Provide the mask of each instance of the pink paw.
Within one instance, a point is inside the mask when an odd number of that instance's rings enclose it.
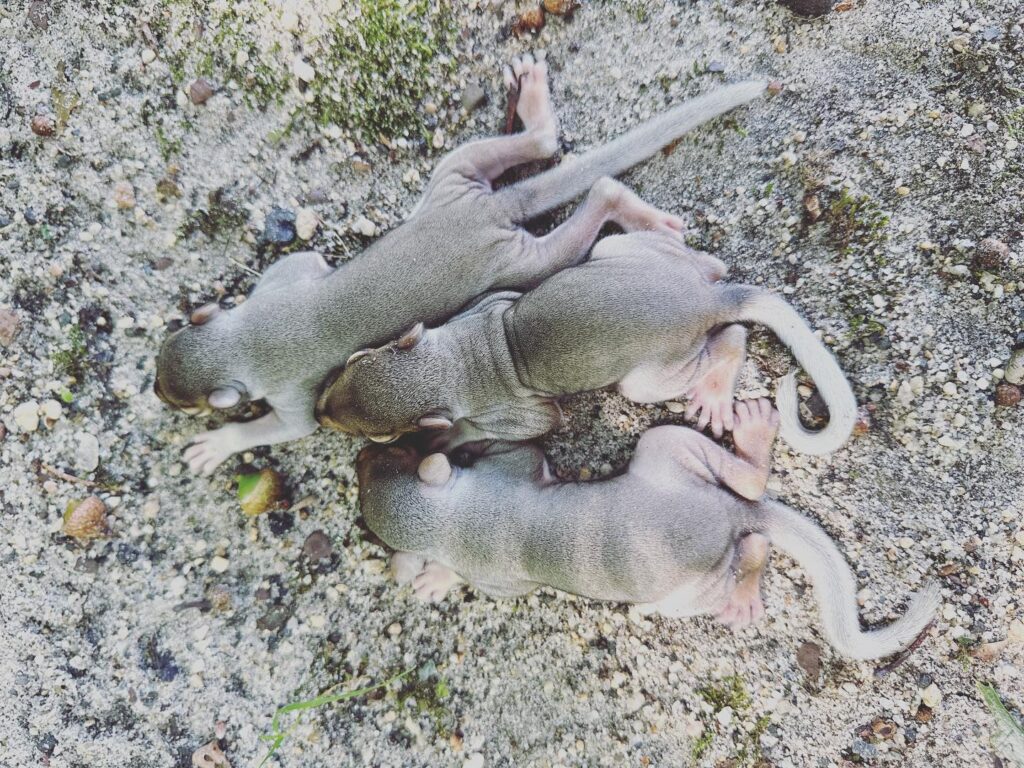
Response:
[[[703,382],[686,393],[690,400],[684,413],[687,419],[697,418],[696,430],[701,431],[710,424],[715,437],[720,438],[726,430],[733,430],[735,422],[731,389],[725,389],[718,386],[716,382],[705,384]]]
[[[759,588],[752,596],[747,590],[737,590],[731,595],[728,604],[716,615],[719,621],[734,631],[738,631],[758,621],[765,614]]]
[[[430,561],[417,576],[413,579],[412,584],[416,597],[425,602],[440,602],[446,595],[451,588],[462,579],[452,570],[435,561]]]

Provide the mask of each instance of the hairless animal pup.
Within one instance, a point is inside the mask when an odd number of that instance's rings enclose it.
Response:
[[[273,411],[254,421],[230,424],[196,436],[184,456],[193,471],[208,475],[231,454],[252,447],[300,438],[316,430],[314,410],[318,388],[326,375],[360,347],[389,340],[416,321],[442,322],[479,294],[499,288],[527,290],[555,272],[583,260],[602,225],[612,220],[627,230],[682,227],[681,220],[658,211],[610,179],[595,188],[571,218],[544,237],[533,237],[522,228],[523,223],[586,192],[602,178],[623,172],[688,131],[762,94],[765,84],[751,81],[726,86],[673,108],[611,142],[526,181],[495,191],[491,182],[511,167],[552,156],[558,147],[555,116],[550,105],[545,64],[525,55],[506,70],[506,82],[520,91],[516,109],[526,129],[519,134],[474,141],[450,153],[438,165],[422,198],[406,222],[369,246],[363,254],[334,270],[317,253],[307,252],[287,256],[268,268],[246,302],[228,311],[210,303],[193,313],[190,324],[166,339],[159,353],[154,390],[166,403],[194,414],[232,407],[246,399],[266,399]]]
[[[689,394],[691,416],[699,411],[698,429],[710,423],[716,436],[733,426],[733,387],[745,356],[745,321],[766,324],[787,344],[817,385],[830,411],[829,425],[815,433],[800,425],[794,374],[780,382],[777,398],[782,415],[782,436],[794,449],[818,455],[838,449],[849,436],[856,418],[856,400],[837,362],[788,303],[763,289],[719,282],[726,269],[718,259],[688,248],[676,232],[638,232],[604,238],[594,247],[591,260],[558,273],[524,296],[508,292],[491,295],[440,328],[424,331],[421,324],[387,347],[357,352],[320,396],[317,411],[321,423],[382,442],[422,427],[448,431],[439,441],[451,449],[463,443],[483,439],[520,440],[542,435],[559,424],[558,396],[616,385],[624,396],[638,402],[655,402]]]
[[[873,659],[893,654],[911,643],[931,621],[940,600],[937,585],[927,583],[902,618],[879,630],[862,631],[858,622],[855,577],[829,536],[810,520],[789,507],[763,497],[779,414],[764,400],[736,402],[734,418],[735,455],[689,427],[663,426],[646,431],[625,474],[592,483],[554,481],[539,449],[529,444],[493,444],[468,468],[453,467],[442,453],[431,454],[421,461],[415,448],[371,445],[362,451],[357,462],[362,513],[369,527],[394,550],[392,569],[400,583],[411,583],[420,598],[439,601],[461,579],[492,596],[518,596],[543,585],[595,599],[636,603],[670,617],[714,614],[733,629],[745,626],[761,616],[760,580],[772,542],[806,569],[814,588],[826,637],[841,654],[854,659]]]

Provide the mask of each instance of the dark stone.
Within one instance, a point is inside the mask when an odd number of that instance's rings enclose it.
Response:
[[[135,547],[126,543],[121,543],[117,546],[116,553],[116,559],[121,563],[125,565],[130,565],[136,562],[140,556],[140,551]]]
[[[462,106],[469,112],[473,111],[486,104],[488,97],[487,93],[479,81],[471,81],[466,87],[462,96]]]
[[[167,269],[175,263],[170,257],[160,257],[153,261],[152,264],[153,270],[162,271]]]
[[[50,757],[54,752],[58,743],[57,738],[51,733],[48,732],[35,738],[34,742],[37,749],[46,756]]]
[[[296,237],[295,221],[297,216],[294,211],[274,206],[266,216],[263,237],[266,242],[279,245],[286,245],[292,242]]]
[[[837,0],[780,0],[781,4],[800,15],[809,16],[820,16],[829,13]]]
[[[291,616],[292,612],[290,607],[281,606],[272,608],[265,614],[257,620],[257,627],[269,631],[276,631],[283,627]]]
[[[140,665],[143,669],[155,672],[161,681],[169,682],[175,679],[180,671],[171,653],[159,648],[156,637],[151,637],[140,643],[141,649],[141,658]]]
[[[102,102],[110,101],[122,94],[122,90],[118,85],[111,88],[97,93],[97,99]]]
[[[854,740],[851,746],[852,752],[864,760],[870,760],[877,756],[878,752],[877,748],[873,745],[859,738]]]
[[[926,673],[921,673],[918,678],[918,687],[923,689],[929,687],[933,682],[933,678],[930,674]]]
[[[305,557],[311,561],[316,561],[329,559],[333,553],[333,545],[329,536],[323,530],[317,530],[310,534],[306,539],[302,547],[302,552]]]
[[[30,207],[25,209],[24,214],[25,221],[30,225],[34,225],[38,223],[39,219],[38,214]]]
[[[12,223],[12,218],[8,215],[6,213],[0,212],[0,228],[4,228]]]
[[[808,677],[812,680],[817,680],[821,669],[821,647],[813,642],[804,642],[797,651],[796,659],[798,664]]]
[[[267,517],[269,529],[274,536],[282,536],[293,528],[294,524],[294,515],[290,512],[281,510],[277,510],[269,513]]]

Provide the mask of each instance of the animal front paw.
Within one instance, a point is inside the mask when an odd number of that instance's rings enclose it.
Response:
[[[200,433],[194,437],[190,446],[185,450],[183,457],[192,472],[198,475],[208,476],[237,450],[230,434],[225,432],[226,428]]]
[[[452,570],[435,561],[430,561],[413,580],[412,584],[416,597],[425,602],[440,602],[452,587],[462,579]]]
[[[425,559],[423,556],[413,552],[397,551],[392,555],[390,563],[391,570],[396,582],[400,585],[412,583],[415,577],[424,569]]]

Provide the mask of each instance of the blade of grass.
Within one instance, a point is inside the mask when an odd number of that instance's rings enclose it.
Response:
[[[993,685],[979,683],[977,687],[980,695],[996,722],[996,727],[992,739],[992,746],[1000,756],[1010,761],[1015,766],[1024,766],[1024,729],[1006,708]]]
[[[274,714],[271,725],[271,732],[260,736],[261,740],[271,742],[271,747],[259,764],[258,768],[263,768],[284,742],[294,731],[302,721],[300,716],[287,730],[282,731],[280,727],[280,721],[283,716],[295,712],[301,713],[307,710],[314,709],[367,694],[375,690],[386,687],[410,674],[414,668],[410,668],[382,682],[354,690],[337,693],[331,693],[343,683],[338,683],[330,687],[322,694],[314,698],[292,702],[281,707]]]

